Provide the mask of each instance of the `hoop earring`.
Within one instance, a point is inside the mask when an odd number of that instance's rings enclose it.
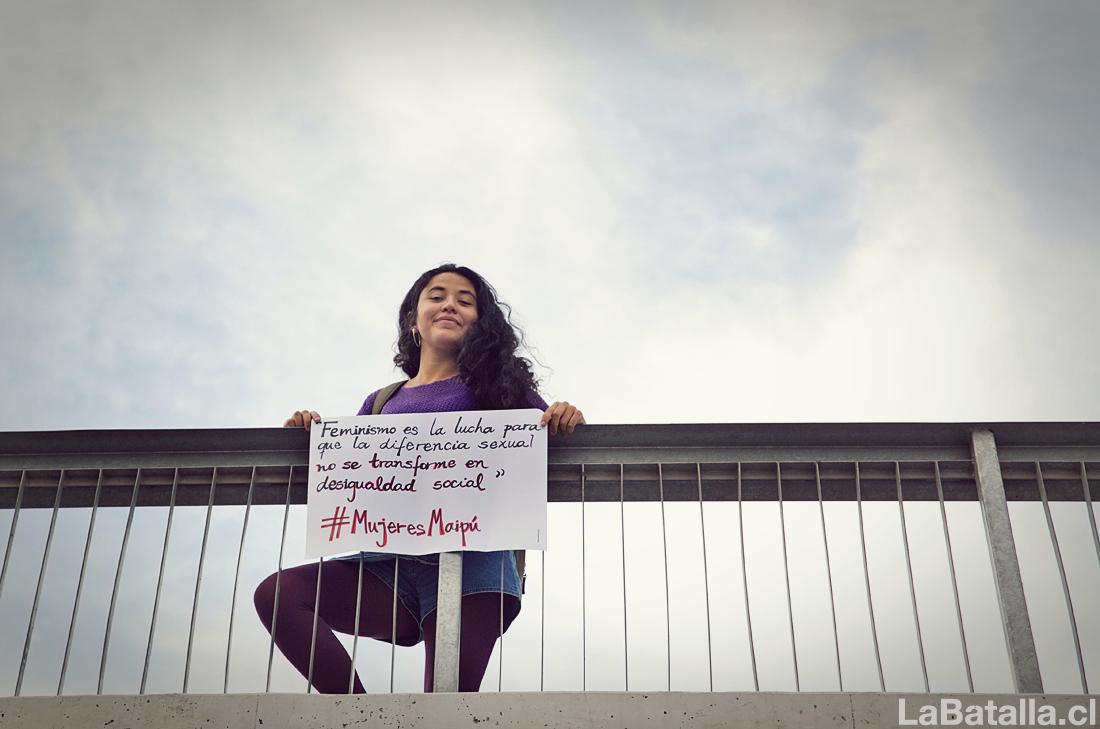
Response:
[[[412,332],[412,337],[414,344],[417,348],[420,348],[422,340],[417,330],[413,329]]]

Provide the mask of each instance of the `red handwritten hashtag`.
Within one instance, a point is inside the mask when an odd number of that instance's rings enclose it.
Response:
[[[334,510],[334,515],[330,518],[325,518],[321,520],[321,530],[323,531],[327,528],[329,531],[329,542],[340,538],[342,527],[349,524],[350,520],[346,515],[346,507],[339,507]]]

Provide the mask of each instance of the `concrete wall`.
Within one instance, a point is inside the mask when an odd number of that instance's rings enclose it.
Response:
[[[905,717],[914,721],[922,705],[939,704],[940,699],[957,697],[938,694],[680,693],[544,693],[420,694],[341,696],[274,694],[26,697],[0,699],[0,729],[39,729],[91,727],[117,729],[152,727],[159,729],[261,729],[377,727],[506,727],[544,729],[551,727],[689,727],[696,729],[724,727],[793,727],[810,729],[898,727],[899,698],[906,700]],[[1092,705],[1092,722],[1100,720],[1100,703],[1095,696],[1032,696],[1037,706],[1047,702],[1063,713],[1072,705]],[[1019,695],[958,695],[965,705],[983,705],[991,699],[999,706],[1021,704]]]

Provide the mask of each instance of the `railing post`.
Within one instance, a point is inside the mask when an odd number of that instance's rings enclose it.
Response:
[[[457,692],[459,688],[459,646],[461,615],[462,581],[462,552],[447,552],[439,555],[436,627],[436,640],[432,692]]]
[[[971,444],[984,523],[1013,678],[1016,693],[1043,693],[1043,687],[1009,516],[1000,465],[993,433],[985,429],[974,429],[971,433]]]

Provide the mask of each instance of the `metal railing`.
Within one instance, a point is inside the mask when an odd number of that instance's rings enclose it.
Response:
[[[856,504],[862,579],[879,691],[887,691],[865,532],[864,507],[869,502],[896,502],[923,691],[930,687],[905,504],[937,502],[968,691],[974,686],[946,504],[969,501],[980,506],[1013,687],[1019,693],[1042,693],[1044,689],[1009,511],[1009,502],[1041,503],[1060,579],[1081,691],[1090,691],[1078,619],[1095,628],[1097,612],[1076,612],[1050,502],[1078,502],[1087,515],[1098,566],[1100,546],[1092,500],[1100,497],[1100,423],[971,423],[967,424],[804,424],[588,426],[569,437],[550,439],[547,498],[553,503],[573,502],[580,506],[581,684],[587,688],[588,590],[584,520],[588,504],[619,503],[624,689],[630,688],[627,592],[626,504],[641,502],[659,504],[664,582],[666,689],[673,687],[672,618],[666,503],[698,502],[705,604],[708,688],[715,690],[711,629],[711,573],[707,564],[707,522],[704,504],[737,502],[737,555],[753,689],[760,690],[757,648],[761,635],[754,635],[744,521],[747,504],[770,501],[778,505],[786,620],[795,690],[802,689],[789,551],[792,547],[785,511],[798,503],[816,503],[821,528],[832,634],[823,639],[832,647],[837,690],[846,690],[829,543],[825,505],[833,501]],[[244,506],[236,555],[221,555],[235,561],[222,691],[229,691],[234,618],[251,509],[263,505],[283,507],[278,569],[283,569],[290,506],[306,502],[307,437],[303,432],[279,429],[173,431],[86,431],[0,434],[0,515],[11,515],[0,577],[1,605],[21,515],[29,510],[51,510],[12,693],[21,694],[59,515],[72,508],[91,508],[81,566],[67,623],[67,639],[58,672],[57,695],[63,694],[99,508],[122,507],[128,512],[113,574],[113,584],[99,659],[97,693],[103,693],[120,588],[136,511],[143,507],[168,507],[139,690],[146,693],[175,509],[186,506],[207,507],[192,596],[182,690],[188,690],[212,516],[220,506]],[[445,690],[456,688],[460,559],[441,557],[436,687]],[[545,688],[546,553],[540,558],[540,689]],[[266,686],[270,690],[275,634],[268,644]],[[0,632],[23,631],[9,622]],[[393,691],[393,651],[391,647],[390,687]]]

